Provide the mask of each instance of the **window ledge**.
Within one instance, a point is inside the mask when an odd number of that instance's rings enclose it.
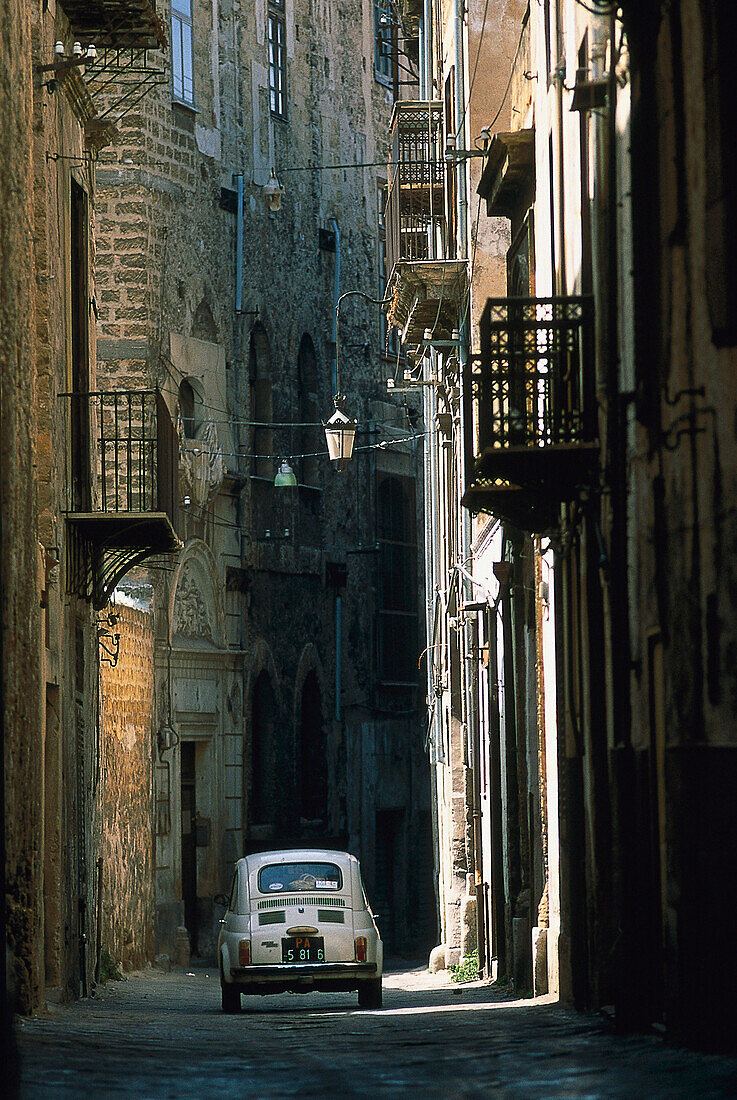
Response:
[[[172,96],[172,106],[193,115],[198,115],[201,113],[196,105]]]

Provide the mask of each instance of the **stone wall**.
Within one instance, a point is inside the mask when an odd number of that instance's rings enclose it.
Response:
[[[4,778],[4,818],[6,854],[7,943],[14,956],[12,969],[18,1006],[27,1012],[37,1001],[42,980],[42,960],[40,947],[42,818],[40,813],[42,748],[41,687],[41,631],[37,537],[38,527],[34,472],[36,459],[34,316],[35,298],[31,147],[32,87],[30,6],[22,0],[11,0],[0,9],[0,54],[4,71],[0,86],[0,121],[4,150],[0,163],[0,369],[3,378],[0,388],[0,595],[2,610],[0,645],[0,704],[2,727],[0,782]]]
[[[117,604],[115,610],[120,619],[113,629],[120,634],[119,660],[113,668],[108,662],[101,665],[101,711],[100,852],[102,880],[102,919],[100,939],[109,956],[125,970],[136,968],[153,959],[153,646],[152,615],[150,611]]]

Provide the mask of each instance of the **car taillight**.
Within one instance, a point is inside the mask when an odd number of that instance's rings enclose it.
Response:
[[[355,957],[358,962],[366,962],[367,956],[367,942],[366,937],[357,937],[355,940]]]
[[[251,959],[251,941],[244,939],[239,941],[239,964],[242,966],[246,966],[250,965]]]

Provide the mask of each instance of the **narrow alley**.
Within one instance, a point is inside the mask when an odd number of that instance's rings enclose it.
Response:
[[[600,1015],[576,1013],[548,996],[519,1000],[512,992],[478,982],[452,986],[445,974],[432,975],[421,965],[386,974],[383,1011],[358,1011],[353,994],[293,995],[245,999],[241,1016],[222,1016],[215,968],[166,973],[150,970],[129,975],[125,981],[108,983],[93,999],[51,1008],[51,1015],[19,1022],[22,1098],[143,1096],[152,1098],[324,1096],[525,1097],[728,1097],[737,1094],[737,1060],[674,1049],[653,1037],[614,1036]]]
[[[0,1097],[427,1096],[737,1097],[737,262],[737,98],[733,84],[736,0],[0,0],[0,1017]]]

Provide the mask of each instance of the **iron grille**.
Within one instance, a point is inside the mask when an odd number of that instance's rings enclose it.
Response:
[[[587,297],[489,299],[480,322],[481,356],[467,371],[467,423],[473,425],[470,457],[475,460],[489,450],[514,447],[542,448],[589,443],[596,439],[597,421],[594,394],[592,352],[593,302]]]
[[[264,910],[282,908],[293,906],[329,906],[345,908],[345,900],[339,897],[312,896],[306,897],[293,896],[285,897],[264,900],[257,902],[257,908],[259,911]]]
[[[392,126],[392,144],[386,212],[388,273],[398,260],[425,260],[442,256],[445,240],[445,187],[446,177],[443,147],[442,104],[434,102],[395,104]]]
[[[175,495],[175,451],[174,428],[165,403],[157,390],[122,391],[73,392],[63,396],[69,401],[73,439],[87,437],[89,445],[69,447],[68,458],[69,513],[91,512],[108,514],[165,512],[173,522]],[[80,457],[85,465],[85,453],[90,455],[91,470],[80,469]]]

